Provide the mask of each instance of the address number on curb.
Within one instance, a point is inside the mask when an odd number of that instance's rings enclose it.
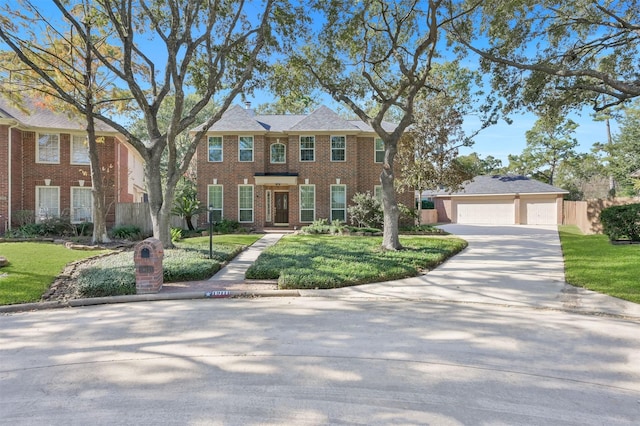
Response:
[[[231,294],[231,292],[227,290],[221,290],[219,291],[215,291],[205,292],[205,297],[223,297],[230,296]]]

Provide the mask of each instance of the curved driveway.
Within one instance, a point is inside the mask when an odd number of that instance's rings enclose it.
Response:
[[[565,305],[558,243],[552,228],[506,228],[501,236],[488,227],[454,228],[470,241],[470,248],[426,276],[397,282],[324,292],[317,298],[312,291],[299,298],[208,299],[134,303],[0,315],[0,425],[76,424],[135,425],[332,425],[336,424],[471,425],[521,424],[546,425],[640,425],[640,316],[635,319],[579,314],[558,309]]]

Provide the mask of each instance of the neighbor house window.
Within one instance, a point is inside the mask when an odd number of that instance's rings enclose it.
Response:
[[[254,141],[253,136],[239,136],[239,161],[244,162],[252,162],[253,160]]]
[[[221,136],[210,136],[208,139],[208,162],[223,162],[223,140]]]
[[[239,208],[239,222],[248,223],[254,221],[253,217],[254,213],[253,194],[253,185],[239,185],[239,189],[238,194],[239,198],[238,202]]]
[[[346,161],[346,136],[331,136],[331,161],[337,162]]]
[[[71,164],[89,164],[90,162],[89,156],[88,141],[87,137],[83,135],[72,135],[71,140]]]
[[[223,185],[208,185],[208,196],[207,207],[212,207],[212,216],[211,220],[214,222],[222,222],[223,206]],[[207,217],[207,221],[209,220]]]
[[[383,163],[384,161],[384,157],[385,151],[383,139],[377,138],[375,140],[375,162],[378,163]]]
[[[37,149],[37,162],[42,163],[54,163],[56,164],[60,162],[60,139],[58,134],[44,133],[38,134]]]
[[[59,187],[44,186],[38,186],[36,189],[36,217],[38,221],[46,220],[52,218],[59,217],[60,211],[60,198]]]
[[[381,204],[382,202],[382,185],[375,185],[374,188],[374,196]]]
[[[283,144],[277,143],[271,145],[271,163],[276,164],[285,163],[286,161],[285,145]]]
[[[346,185],[331,185],[331,221],[338,220],[345,222],[346,220]]]
[[[315,136],[300,136],[300,161],[315,161]]]
[[[92,190],[91,188],[77,187],[71,187],[71,217],[70,219],[72,223],[92,222],[92,211],[93,203]]]
[[[300,222],[313,222],[315,218],[315,185],[300,185]]]

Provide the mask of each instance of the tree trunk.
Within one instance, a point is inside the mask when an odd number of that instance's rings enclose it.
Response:
[[[382,193],[384,221],[382,248],[388,250],[398,250],[402,249],[399,239],[399,227],[398,223],[399,217],[399,209],[397,204],[395,187],[394,186],[393,161],[397,150],[397,144],[384,142],[385,146],[385,159],[382,172],[380,178],[382,186]]]

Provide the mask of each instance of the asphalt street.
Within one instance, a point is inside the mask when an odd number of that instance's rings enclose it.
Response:
[[[557,241],[552,232],[514,228],[511,235],[483,235],[484,229],[466,229],[470,246],[465,252],[423,277],[384,285],[375,285],[321,293],[303,292],[304,297],[157,301],[11,313],[0,316],[0,424],[15,425],[131,425],[324,425],[328,424],[371,425],[395,424],[412,425],[640,425],[640,319],[631,305],[581,292],[567,305],[561,267],[557,260]],[[501,248],[507,243],[514,258],[511,267]],[[587,310],[598,301],[603,301],[601,310]],[[602,311],[620,309],[622,315]],[[529,261],[520,254],[527,249]]]

